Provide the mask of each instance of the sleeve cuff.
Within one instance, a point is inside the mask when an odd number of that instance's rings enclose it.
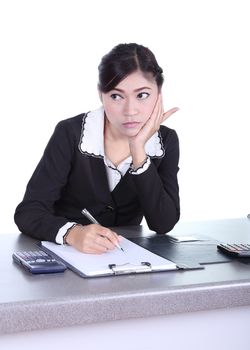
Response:
[[[151,163],[150,157],[148,156],[144,162],[139,168],[135,169],[132,166],[131,168],[129,172],[131,173],[129,174],[135,175],[139,175],[146,171],[149,167]]]
[[[61,244],[61,246],[64,242],[63,240],[64,236],[70,228],[76,224],[75,222],[69,222],[67,223],[59,229],[58,234],[57,232],[56,238],[55,240],[57,244]]]

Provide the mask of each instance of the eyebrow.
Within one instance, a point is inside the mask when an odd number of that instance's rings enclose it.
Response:
[[[150,90],[151,90],[151,88],[146,86],[145,87],[141,87],[134,90],[134,92],[136,92],[147,89]],[[121,89],[117,88],[112,89],[114,92],[114,90],[117,91],[124,93],[125,91]]]

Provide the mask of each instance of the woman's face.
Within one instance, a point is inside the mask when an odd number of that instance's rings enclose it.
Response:
[[[156,103],[158,97],[159,91],[158,87],[154,79],[146,78],[141,71],[136,71],[128,76],[123,80],[112,90],[107,93],[101,93],[101,98],[104,108],[108,123],[108,127],[117,135],[131,137],[137,135],[150,116]]]

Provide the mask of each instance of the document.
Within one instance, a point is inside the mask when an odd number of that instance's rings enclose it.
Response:
[[[114,249],[100,255],[96,254],[88,254],[80,252],[71,246],[63,245],[58,245],[54,243],[45,241],[41,242],[41,247],[60,258],[71,269],[84,277],[90,277],[112,275],[149,272],[173,270],[178,269],[177,265],[171,261],[161,257],[134,243],[125,238],[122,239],[121,244],[124,252],[119,249]]]

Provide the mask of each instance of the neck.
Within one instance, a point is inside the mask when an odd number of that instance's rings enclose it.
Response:
[[[123,135],[117,130],[112,126],[106,117],[105,116],[104,132],[104,136],[105,140],[107,140],[116,142],[121,141],[119,142],[124,142],[128,143],[128,141],[127,137]]]
[[[107,119],[106,117],[105,119],[104,140],[104,144],[105,154],[110,161],[116,166],[118,166],[121,162],[122,161],[130,156],[130,149],[129,145],[128,138],[120,133],[114,128],[112,126]]]

